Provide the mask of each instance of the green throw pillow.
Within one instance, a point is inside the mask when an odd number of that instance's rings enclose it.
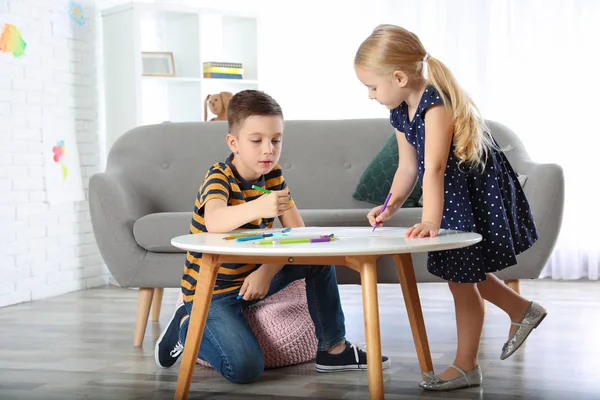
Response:
[[[396,137],[394,133],[387,141],[368,166],[364,172],[353,194],[353,198],[359,200],[368,202],[377,205],[383,204],[390,190],[392,182],[398,166],[398,147]],[[417,182],[413,191],[402,206],[403,208],[414,207],[420,207],[419,203],[422,193],[421,185]]]

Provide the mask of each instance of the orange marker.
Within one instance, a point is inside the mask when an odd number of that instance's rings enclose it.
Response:
[[[238,238],[251,236],[264,235],[264,232],[258,232],[254,233],[238,234],[236,234],[222,238],[225,240],[233,240]]]

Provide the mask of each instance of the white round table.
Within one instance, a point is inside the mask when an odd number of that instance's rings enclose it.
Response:
[[[381,350],[377,288],[376,261],[381,256],[394,256],[419,362],[422,372],[433,372],[432,364],[414,271],[410,254],[414,253],[454,249],[470,246],[482,240],[481,235],[474,233],[442,230],[436,238],[409,239],[404,237],[407,228],[381,227],[372,232],[371,227],[308,227],[291,229],[286,238],[302,238],[333,234],[336,240],[330,242],[281,244],[257,244],[258,240],[248,241],[224,240],[229,234],[194,234],[179,236],[172,239],[172,245],[184,250],[203,253],[201,266],[177,386],[175,399],[186,399],[189,389],[219,267],[220,263],[271,263],[305,265],[344,265],[360,273],[363,299],[367,353],[371,361],[381,359]],[[369,364],[368,372],[370,399],[384,399],[382,364]],[[281,229],[262,230],[266,233],[279,233]]]

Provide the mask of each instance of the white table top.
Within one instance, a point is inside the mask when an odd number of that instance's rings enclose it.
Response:
[[[262,245],[257,244],[258,240],[241,242],[222,239],[231,234],[192,234],[175,237],[171,241],[172,245],[187,251],[192,251],[211,254],[224,255],[283,256],[322,256],[379,255],[424,252],[454,249],[465,247],[478,243],[482,238],[480,234],[468,232],[448,231],[441,230],[439,236],[434,238],[408,239],[403,236],[408,228],[380,227],[373,232],[371,227],[307,227],[305,228],[294,228],[289,232],[290,238],[334,234],[337,239],[331,242],[315,243],[274,244]],[[281,229],[271,229],[260,232],[281,232]],[[249,232],[253,231],[241,231],[234,233]]]

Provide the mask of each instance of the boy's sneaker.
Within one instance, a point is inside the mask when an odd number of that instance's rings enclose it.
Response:
[[[367,369],[367,355],[365,351],[350,342],[346,341],[346,348],[342,353],[336,354],[330,354],[326,351],[318,351],[316,358],[316,368],[317,372],[330,372],[349,371],[351,370],[358,371]],[[382,356],[381,360],[383,369],[389,368],[391,366],[391,362],[388,357]]]
[[[176,309],[165,330],[161,334],[155,346],[155,361],[157,365],[163,368],[168,368],[174,365],[183,350],[183,346],[179,340],[180,323],[182,319],[187,313],[184,303],[181,303]]]

